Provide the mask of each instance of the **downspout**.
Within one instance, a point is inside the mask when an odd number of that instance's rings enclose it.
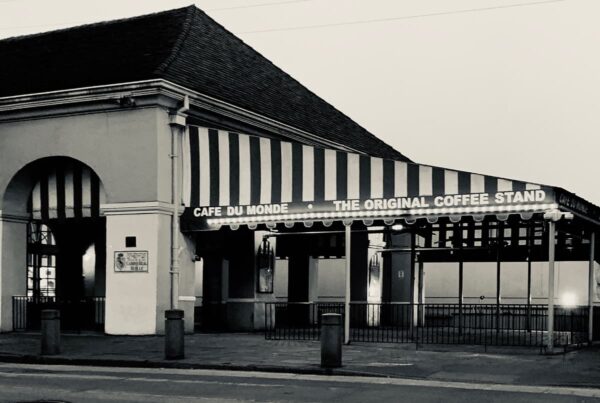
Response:
[[[171,249],[171,263],[170,267],[171,293],[170,310],[178,309],[179,291],[179,212],[181,203],[179,169],[180,136],[186,131],[186,113],[189,109],[189,98],[186,94],[183,99],[183,106],[169,113],[169,124],[171,128],[172,136],[171,154],[172,176],[172,202]]]

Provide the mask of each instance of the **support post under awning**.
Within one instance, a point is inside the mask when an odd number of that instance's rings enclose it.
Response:
[[[350,278],[351,268],[351,222],[348,223],[344,222],[345,228],[345,260],[346,264],[345,269],[345,294],[344,317],[344,343],[349,345],[350,337],[350,308],[351,276]]]
[[[594,292],[595,284],[594,273],[595,251],[595,232],[592,232],[590,238],[589,268],[588,297],[588,311],[589,316],[588,323],[588,342],[591,344],[593,340],[593,313],[594,307],[593,303],[594,299]]]
[[[556,223],[551,220],[548,223],[549,240],[548,249],[549,253],[548,262],[549,271],[548,282],[548,293],[547,316],[547,332],[548,336],[547,347],[547,352],[552,354],[554,343],[553,337],[554,329],[554,295],[555,273],[555,243],[556,235],[555,231]]]

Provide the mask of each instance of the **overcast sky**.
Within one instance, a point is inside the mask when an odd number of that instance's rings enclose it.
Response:
[[[194,3],[303,84],[373,133],[415,161],[433,165],[559,186],[600,205],[600,188],[597,184],[600,123],[600,0],[269,0],[202,0]],[[131,16],[189,5],[193,0],[104,0],[100,1],[68,0],[0,0],[0,38]]]

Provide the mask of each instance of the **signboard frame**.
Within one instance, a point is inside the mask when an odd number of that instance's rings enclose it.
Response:
[[[115,273],[147,273],[149,264],[149,254],[148,250],[124,250],[120,251],[114,251],[114,261],[113,267]],[[144,257],[145,263],[138,263],[131,264],[131,261],[135,258],[139,259],[140,257]]]

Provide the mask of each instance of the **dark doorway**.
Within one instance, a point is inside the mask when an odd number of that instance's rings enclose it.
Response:
[[[14,330],[37,330],[40,325],[40,312],[44,309],[59,309],[61,313],[61,326],[63,330],[77,331],[86,330],[103,331],[104,321],[106,223],[104,217],[61,220],[33,221],[28,225],[27,266],[27,296],[14,296]]]

